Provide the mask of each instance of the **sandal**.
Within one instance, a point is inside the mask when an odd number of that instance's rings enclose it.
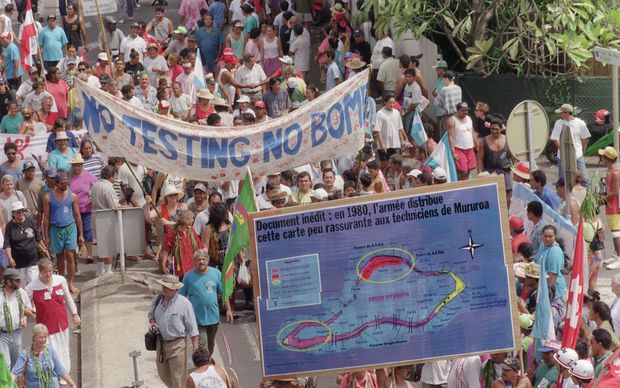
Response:
[[[79,289],[75,287],[74,287],[70,289],[71,294],[76,295],[78,295],[80,293],[80,289]]]

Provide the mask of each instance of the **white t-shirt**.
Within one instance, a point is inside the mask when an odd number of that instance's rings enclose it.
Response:
[[[424,97],[422,94],[421,89],[417,82],[414,81],[410,84],[405,84],[403,94],[403,109],[406,110],[408,109],[410,104],[422,104]]]
[[[339,68],[336,62],[332,62],[328,67],[327,69],[326,78],[326,90],[330,90],[334,87],[336,86],[336,79],[338,79],[342,81],[342,79]]]
[[[401,148],[401,143],[399,134],[399,130],[403,129],[403,123],[399,111],[393,108],[391,112],[384,108],[383,107],[377,114],[376,121],[376,125],[374,129],[375,132],[381,132],[381,137],[386,148]]]
[[[232,11],[232,17],[231,22],[234,21],[238,20],[242,22],[243,23],[244,22],[246,17],[243,14],[242,9],[241,11],[241,6],[244,2],[240,0],[234,0],[230,3],[229,10],[230,11]]]
[[[371,57],[371,62],[373,69],[378,70],[380,66],[385,60],[382,54],[383,47],[391,47],[394,51],[394,43],[392,39],[388,36],[376,42]]]
[[[433,385],[442,385],[447,383],[448,376],[450,369],[450,360],[441,360],[439,361],[434,361],[425,363],[422,369],[421,373],[421,377],[420,381],[423,383]]]
[[[586,139],[592,137],[585,123],[582,119],[576,117],[571,120],[567,121],[560,119],[555,122],[550,138],[552,140],[559,140],[560,138],[563,126],[566,125],[571,129],[575,151],[575,157],[579,158],[583,156],[583,150],[581,140]],[[560,155],[558,149],[558,156]]]
[[[144,106],[141,101],[137,97],[133,96],[132,97],[128,102],[129,105],[140,109],[144,109]]]
[[[172,96],[169,99],[170,105],[171,103],[172,112],[178,113],[182,117],[186,117],[190,111],[192,107],[192,103],[189,95],[185,94],[180,94],[182,95],[178,97]]]
[[[142,166],[132,166],[132,169],[135,174],[135,179],[128,166],[125,162],[120,168],[118,173],[118,177],[120,181],[127,185],[134,190],[134,193],[132,199],[138,206],[143,207],[146,203],[143,192],[142,187],[142,181],[146,173],[146,169]],[[139,181],[135,181],[137,177]]]
[[[143,60],[143,53],[147,50],[147,45],[145,40],[139,36],[133,38],[130,36],[126,36],[121,42],[120,49],[120,53],[124,54],[124,60],[129,61],[129,55],[132,49],[139,53],[139,61],[142,62]]]

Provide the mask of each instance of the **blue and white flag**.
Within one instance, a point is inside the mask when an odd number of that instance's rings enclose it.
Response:
[[[447,178],[447,182],[456,182],[458,179],[456,167],[454,161],[454,157],[449,144],[448,135],[447,131],[441,139],[430,156],[428,158],[424,164],[424,166],[428,166],[434,170],[435,168],[440,167],[446,171]]]
[[[418,146],[424,146],[428,138],[427,137],[421,118],[418,108],[416,107],[413,118],[411,126],[410,131],[411,136]]]
[[[546,263],[548,256],[548,252],[544,254],[540,263],[540,275],[537,293],[537,300],[534,325],[532,332],[532,336],[541,340],[552,340],[556,339],[555,335],[554,324],[552,313],[547,280]]]
[[[204,89],[206,88],[206,80],[205,76],[204,69],[201,58],[200,50],[198,47],[196,54],[196,58],[195,65],[193,71],[192,80],[191,78],[192,83],[197,90]]]

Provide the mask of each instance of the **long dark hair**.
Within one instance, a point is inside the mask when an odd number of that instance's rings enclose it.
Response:
[[[229,223],[228,216],[228,210],[225,203],[217,203],[212,206],[209,212],[209,218],[208,225],[211,225],[216,231],[225,223]]]

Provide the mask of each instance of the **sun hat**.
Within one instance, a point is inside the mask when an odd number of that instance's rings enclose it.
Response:
[[[561,349],[561,345],[559,341],[557,340],[542,340],[542,345],[543,345],[539,350],[540,352],[544,352],[557,351]]]
[[[333,7],[329,8],[332,13],[336,13],[343,14],[346,12],[344,8],[341,3],[335,3]]]
[[[26,209],[22,202],[21,201],[17,201],[13,203],[12,203],[11,207],[11,211],[14,212],[21,210],[22,210]]]
[[[510,228],[515,229],[523,229],[524,225],[523,220],[518,216],[514,215],[509,218],[509,224]]]
[[[432,66],[433,69],[440,68],[448,68],[448,65],[446,61],[444,60],[438,60],[435,65]]]
[[[362,68],[366,66],[366,62],[362,61],[361,59],[357,57],[353,57],[350,61],[346,62],[345,67],[352,69],[358,69]]]
[[[279,58],[279,60],[280,62],[288,65],[292,65],[293,64],[293,60],[290,56],[286,55],[284,56]]]
[[[64,131],[58,131],[60,132],[56,132],[56,136],[55,141],[65,140],[69,140],[69,138],[66,132]]]
[[[526,277],[528,277],[538,279],[540,278],[540,267],[537,263],[533,262],[529,262],[524,268],[524,272]]]
[[[21,279],[21,275],[19,271],[17,269],[13,268],[6,268],[3,274],[3,278],[6,279]]]
[[[208,99],[210,100],[214,98],[214,95],[207,89],[202,89],[197,93],[197,97],[200,98]]]
[[[82,164],[85,162],[81,154],[76,152],[69,162],[71,164]]]
[[[99,59],[97,60],[107,61],[109,60],[108,56],[106,52],[100,52],[97,57]]]
[[[286,191],[282,191],[278,189],[274,189],[267,192],[267,196],[269,200],[270,201],[274,201],[284,199],[289,195]]]
[[[217,106],[225,107],[229,107],[229,105],[228,101],[220,97],[215,97],[211,102],[212,105]]]
[[[526,180],[530,180],[530,169],[529,162],[518,162],[517,164],[512,167],[511,166],[511,171],[516,175]]]
[[[616,149],[610,146],[607,146],[602,149],[598,149],[598,155],[606,157],[607,159],[614,160],[618,158],[618,153]]]
[[[233,26],[233,28],[243,28],[244,26],[242,22],[240,21],[236,21]]]
[[[171,185],[165,185],[162,191],[161,197],[164,198],[170,195],[172,195],[176,194],[178,196],[182,195],[183,191],[178,188],[177,186]]]
[[[566,104],[562,104],[559,108],[555,110],[555,113],[559,113],[558,114],[563,112],[572,114],[573,113],[575,109],[571,104],[565,103]]]
[[[174,290],[178,290],[182,288],[184,284],[180,282],[178,277],[174,275],[170,274],[166,274],[160,279],[157,282],[163,286],[170,289]]]
[[[311,197],[321,201],[324,201],[328,199],[328,193],[322,187],[312,191]]]

